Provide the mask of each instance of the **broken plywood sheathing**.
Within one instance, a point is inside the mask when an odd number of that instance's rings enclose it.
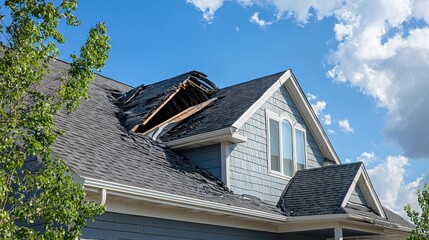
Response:
[[[150,134],[153,139],[157,139],[158,136],[162,135],[161,133],[165,132],[169,130],[176,125],[181,121],[187,118],[205,108],[210,105],[218,99],[219,98],[213,98],[204,102],[189,108],[183,111],[162,123],[159,124],[143,133],[143,135],[145,135]]]
[[[170,122],[173,119],[183,118],[184,114],[182,112],[187,111],[189,116],[203,108],[200,107],[194,108],[196,106],[211,100],[213,95],[218,89],[214,83],[207,79],[205,74],[197,71],[193,71],[188,73],[172,78],[153,84],[145,86],[139,86],[124,94],[117,95],[117,103],[120,108],[119,117],[123,126],[130,131],[142,133],[147,133],[152,131],[160,126]],[[204,107],[211,104],[205,104]],[[188,112],[194,112],[191,114]]]

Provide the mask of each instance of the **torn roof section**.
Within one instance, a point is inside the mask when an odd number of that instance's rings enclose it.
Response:
[[[206,74],[196,71],[192,71],[187,73],[156,83],[145,86],[145,84],[135,88],[124,94],[116,94],[117,103],[121,110],[119,117],[122,124],[128,131],[154,135],[157,130],[162,129],[167,125],[171,124],[175,124],[210,105],[212,103],[218,99],[211,96],[217,91],[216,85],[206,78]]]

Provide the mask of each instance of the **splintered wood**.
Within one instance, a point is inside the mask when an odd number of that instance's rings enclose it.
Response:
[[[165,100],[161,102],[151,110],[149,114],[146,114],[147,117],[131,128],[132,131],[140,133],[144,135],[150,134],[155,139],[161,131],[169,125],[174,125],[200,111],[210,105],[218,99],[211,96],[217,91],[216,85],[206,78],[205,74],[198,72],[192,72],[182,81],[178,84],[170,91],[166,93],[162,96]],[[134,98],[134,94],[132,94],[124,103],[128,103]],[[136,89],[134,93],[139,94],[142,89]],[[164,95],[169,94],[168,96]]]

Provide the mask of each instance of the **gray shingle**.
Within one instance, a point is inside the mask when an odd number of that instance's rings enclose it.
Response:
[[[195,135],[209,132],[229,127],[244,114],[245,111],[250,108],[252,104],[256,102],[268,89],[270,87],[286,72],[284,71],[278,73],[256,79],[246,82],[221,89],[212,96],[220,99],[209,107],[195,114],[181,122],[160,138],[164,141],[169,141],[181,138],[189,137]]]
[[[350,164],[335,165],[298,171],[294,177],[290,181],[286,187],[279,201],[278,205],[284,212],[288,216],[300,216],[347,213],[341,206],[341,205],[347,193],[356,174],[361,166],[361,163],[354,163]]]
[[[64,131],[64,135],[59,137],[53,148],[54,153],[65,160],[72,171],[81,176],[103,180],[184,196],[272,213],[281,214],[275,206],[267,204],[255,198],[244,198],[228,191],[222,183],[206,171],[198,168],[190,161],[164,146],[138,134],[130,133],[122,127],[117,117],[119,110],[113,101],[112,93],[129,91],[131,87],[97,75],[89,91],[90,99],[87,101],[83,100],[79,109],[69,114],[62,112],[57,116],[55,122],[58,127]],[[67,69],[68,65],[61,62],[55,62],[54,66],[57,72]],[[48,76],[54,78],[55,74]]]
[[[382,218],[373,212],[367,209],[359,209],[348,206],[342,209],[341,205],[362,163],[358,162],[349,164],[333,165],[320,168],[309,169],[298,171],[294,177],[290,181],[286,187],[277,205],[286,215],[291,217],[298,216],[305,216],[331,214],[352,214],[391,222],[406,227],[413,228],[414,226],[387,208],[383,208],[386,215],[387,219]]]

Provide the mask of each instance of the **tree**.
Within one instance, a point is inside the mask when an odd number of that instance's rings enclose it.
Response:
[[[54,124],[54,117],[61,111],[70,112],[78,108],[81,99],[88,97],[87,93],[95,71],[99,71],[105,65],[110,47],[105,25],[101,23],[90,29],[88,39],[80,51],[80,55],[71,54],[70,69],[55,80],[55,89],[46,90],[44,78],[49,71],[49,64],[59,57],[58,44],[64,44],[65,39],[58,29],[60,24],[67,26],[78,26],[79,22],[74,15],[78,4],[77,0],[64,0],[60,2],[45,0],[6,0],[0,10],[1,15],[0,38],[1,43],[0,58],[0,231],[1,239],[75,239],[79,236],[88,219],[93,219],[104,212],[104,208],[86,200],[85,193],[80,185],[73,182],[72,175],[64,161],[53,155],[51,148],[61,131]],[[31,159],[36,163],[30,168],[26,167]]]
[[[429,239],[429,184],[425,183],[422,191],[418,190],[417,192],[418,200],[419,205],[421,209],[421,213],[411,209],[411,207],[408,203],[404,208],[404,209],[410,219],[414,224],[416,228],[412,230],[411,235],[407,238],[410,240],[425,240]]]

